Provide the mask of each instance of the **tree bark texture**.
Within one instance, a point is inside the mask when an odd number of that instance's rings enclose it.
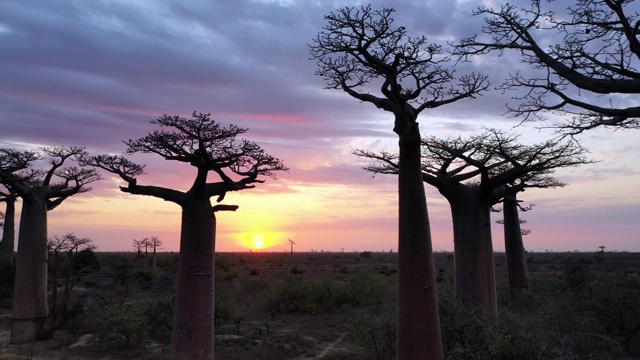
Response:
[[[182,207],[182,222],[177,295],[174,313],[171,347],[171,360],[214,360],[214,291],[215,287],[214,268],[215,234],[216,228],[215,219],[208,198],[187,201]]]
[[[482,199],[479,187],[466,187],[462,189],[458,188],[456,199],[449,198],[452,214],[454,237],[454,285],[456,297],[463,302],[480,308],[487,318],[496,320],[497,316],[497,304],[494,260],[491,234],[490,203]]]
[[[16,272],[10,342],[16,344],[38,340],[48,314],[47,291],[47,205],[46,196],[41,196],[35,192],[23,197],[18,246],[18,253],[16,261]]]
[[[518,210],[517,200],[514,194],[506,193],[503,204],[505,250],[508,286],[508,295],[511,301],[519,291],[530,287],[525,254]]]
[[[0,261],[13,262],[13,258],[15,243],[15,205],[16,197],[10,197],[12,198],[7,197],[5,200],[6,204],[3,230],[2,237],[2,242],[0,242]]]
[[[396,359],[401,360],[426,359],[442,360],[443,355],[438,307],[438,299],[435,281],[436,277],[433,256],[430,229],[424,185],[422,180],[420,136],[417,124],[415,121],[406,121],[411,124],[398,132],[399,139],[399,222],[398,273]]]

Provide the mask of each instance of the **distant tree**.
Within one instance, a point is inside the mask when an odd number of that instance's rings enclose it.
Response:
[[[457,54],[465,57],[507,50],[520,52],[522,62],[537,70],[536,74],[530,75],[519,72],[512,73],[502,88],[507,89],[524,88],[524,95],[515,97],[522,102],[517,106],[508,108],[515,115],[530,119],[539,118],[542,111],[574,116],[570,121],[552,125],[561,133],[572,135],[600,126],[619,128],[640,128],[640,107],[632,101],[640,92],[640,72],[636,66],[640,59],[639,20],[638,10],[634,1],[622,0],[600,0],[596,1],[576,0],[560,14],[542,9],[540,0],[532,0],[530,8],[520,8],[507,2],[498,9],[480,7],[473,15],[486,17],[483,31],[489,37],[475,36],[464,39],[457,45]]]
[[[527,188],[528,183],[522,182],[517,185],[510,184],[505,187],[504,195],[502,200],[503,206],[503,219],[496,222],[504,225],[505,254],[507,273],[507,286],[509,299],[513,300],[520,291],[530,288],[530,284],[527,267],[523,237],[529,234],[531,230],[522,229],[520,225],[527,222],[519,217],[519,211],[527,211],[531,209],[533,205],[526,207],[520,205],[517,194]],[[543,182],[533,183],[534,187],[539,187],[550,188],[561,187],[565,185],[552,178],[547,178],[548,181]]]
[[[67,310],[70,303],[72,291],[74,287],[80,279],[81,275],[92,270],[96,271],[99,264],[93,254],[93,261],[83,261],[82,253],[90,250],[91,254],[96,247],[89,238],[81,238],[72,233],[68,233],[61,236],[57,235],[47,241],[47,247],[51,255],[48,260],[49,270],[49,276],[51,287],[50,310],[43,331],[42,338],[52,338],[56,331],[61,328],[67,316]],[[58,300],[58,287],[63,285],[63,292]]]
[[[342,8],[325,16],[326,24],[310,46],[311,58],[317,62],[316,74],[324,78],[328,88],[341,90],[356,99],[392,113],[394,117],[394,131],[399,137],[400,164],[398,184],[399,192],[399,227],[397,309],[397,359],[424,358],[443,359],[432,247],[425,193],[421,180],[420,157],[420,133],[417,118],[422,111],[476,96],[489,87],[485,76],[472,74],[454,78],[454,64],[440,44],[428,43],[426,36],[409,37],[405,27],[394,27],[391,8],[376,10],[368,6]],[[369,93],[377,84],[380,90],[379,96]]]
[[[254,188],[256,183],[265,182],[260,177],[275,177],[275,172],[288,170],[281,161],[269,155],[258,145],[245,139],[239,140],[235,138],[248,130],[232,125],[225,127],[210,119],[210,114],[194,113],[191,119],[178,116],[164,115],[150,122],[161,127],[141,139],[124,141],[128,148],[125,154],[148,153],[158,155],[165,159],[189,164],[197,169],[196,175],[190,190],[183,191],[157,186],[147,186],[139,185],[136,177],[144,173],[144,166],[133,163],[123,156],[103,155],[87,157],[85,162],[120,176],[128,185],[119,187],[121,191],[131,194],[153,196],[179,205],[182,210],[178,285],[171,345],[171,354],[173,360],[194,359],[213,359],[214,343],[214,260],[216,221],[215,211],[235,211],[238,207],[234,205],[211,205],[210,198],[216,195],[218,203],[222,201],[228,192]],[[212,172],[220,181],[207,183],[207,176]]]
[[[20,224],[11,332],[11,343],[20,343],[33,341],[40,337],[48,314],[47,293],[47,212],[57,207],[70,196],[90,190],[86,185],[100,179],[99,175],[95,170],[81,167],[62,167],[70,161],[76,160],[86,154],[84,147],[73,147],[60,146],[40,148],[38,152],[22,152],[10,149],[1,149],[0,156],[4,159],[0,161],[0,182],[14,190],[22,200],[22,207]],[[40,159],[46,160],[45,168],[37,168],[34,162]]]
[[[72,251],[77,254],[79,250],[85,250],[89,249],[93,251],[97,249],[97,246],[93,244],[93,240],[89,238],[83,238],[73,235],[75,236],[72,236],[68,237],[72,247]]]
[[[132,245],[133,247],[136,251],[136,259],[138,263],[139,266],[142,261],[143,257],[142,252],[142,248],[146,247],[147,245],[148,240],[149,239],[145,238],[140,240],[134,239],[132,241]]]
[[[156,253],[158,249],[162,249],[163,242],[157,237],[153,236],[149,238],[149,243],[153,250],[152,264],[152,268],[155,272],[156,268]]]
[[[509,135],[497,130],[489,130],[485,133],[467,138],[441,139],[431,136],[422,140],[422,180],[437,188],[450,204],[453,222],[455,263],[454,285],[456,297],[465,302],[480,307],[487,317],[495,319],[497,315],[497,303],[490,215],[491,206],[502,199],[509,184],[519,181],[530,186],[549,182],[548,176],[555,168],[580,165],[591,162],[582,156],[585,150],[574,143],[563,144],[553,140],[531,146],[519,144],[517,135]],[[370,173],[397,174],[401,161],[398,155],[384,151],[377,153],[356,149],[353,154],[378,161],[377,164],[365,167]]]

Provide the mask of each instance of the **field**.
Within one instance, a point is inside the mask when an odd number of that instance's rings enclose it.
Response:
[[[216,359],[393,359],[394,323],[395,253],[277,253],[253,252],[249,253],[219,253],[216,258]],[[450,252],[435,253],[438,276],[444,346],[448,359],[640,359],[640,254],[619,252],[601,253],[527,253],[527,260],[533,287],[512,303],[507,303],[504,254],[495,254],[500,312],[498,324],[485,322],[474,310],[461,305],[452,297],[453,256]],[[53,339],[20,346],[7,344],[11,302],[6,290],[0,303],[0,359],[148,359],[168,359],[173,296],[178,260],[177,253],[158,254],[156,271],[133,253],[97,253],[101,269],[84,275],[72,291],[73,298],[66,323]]]

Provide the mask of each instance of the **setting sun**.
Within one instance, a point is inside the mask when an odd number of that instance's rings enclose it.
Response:
[[[278,232],[262,231],[252,231],[248,232],[236,233],[237,244],[246,249],[258,250],[263,251],[271,250],[279,244],[282,243],[282,239],[286,239],[288,234]]]
[[[263,234],[254,234],[251,241],[252,245],[257,249],[260,249],[264,245],[265,239]]]

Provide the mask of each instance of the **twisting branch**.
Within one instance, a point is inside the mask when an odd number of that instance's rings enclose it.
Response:
[[[640,128],[640,107],[632,102],[633,96],[640,94],[640,72],[637,67],[640,56],[640,42],[638,38],[638,13],[632,9],[632,1],[619,1],[601,0],[596,1],[574,0],[574,5],[567,8],[567,13],[559,15],[551,11],[543,11],[540,0],[533,0],[530,8],[519,8],[512,4],[506,4],[497,9],[482,7],[473,13],[477,16],[485,16],[484,35],[468,37],[456,44],[454,53],[461,59],[496,52],[500,55],[507,49],[520,53],[522,62],[529,65],[538,72],[526,76],[518,72],[510,74],[508,79],[498,88],[505,90],[521,89],[523,93],[512,98],[519,104],[507,107],[511,113],[526,120],[539,120],[544,112],[572,116],[570,121],[548,125],[563,135],[576,135],[584,131],[602,126],[617,128]],[[543,46],[546,33],[558,33],[560,41]]]

